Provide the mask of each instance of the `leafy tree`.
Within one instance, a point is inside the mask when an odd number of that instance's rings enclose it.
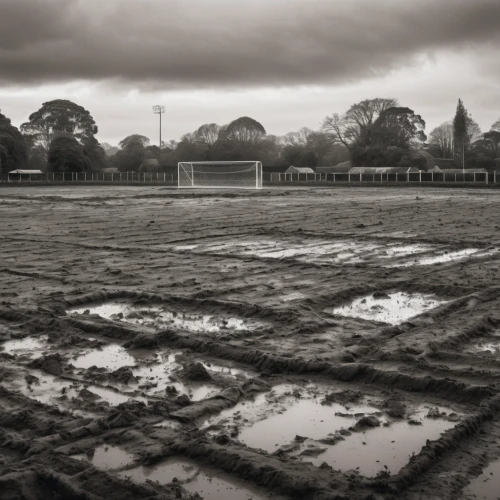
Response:
[[[144,149],[150,144],[150,140],[148,137],[138,134],[133,134],[128,136],[118,143],[121,149],[126,149],[132,147],[136,147],[139,143]]]
[[[472,151],[476,159],[483,159],[494,160],[500,157],[500,131],[492,130],[489,132],[484,134],[483,139],[475,141],[472,145]]]
[[[88,141],[83,144],[83,149],[84,153],[90,161],[91,165],[91,169],[94,171],[101,171],[105,168],[109,167],[110,163],[107,155],[103,147],[99,144],[97,140],[93,139]]]
[[[443,158],[453,158],[453,139],[454,141],[453,132],[453,124],[450,122],[446,122],[433,129],[429,135],[429,148],[436,157]]]
[[[497,121],[492,124],[491,129],[493,131],[500,131],[500,119],[497,120]]]
[[[28,151],[26,142],[23,136],[15,126],[11,125],[11,121],[0,112],[0,172],[2,171],[7,172],[13,169],[22,168],[26,165],[28,157]]]
[[[115,155],[118,152],[119,148],[110,144],[106,142],[102,142],[104,143],[101,143],[101,146],[105,152],[108,157],[111,156]]]
[[[38,147],[34,147],[30,150],[29,159],[27,164],[27,168],[32,170],[36,170],[47,171],[47,164],[45,152],[41,150],[42,149]]]
[[[119,143],[121,149],[112,157],[113,161],[113,165],[123,172],[131,171],[138,171],[146,155],[146,146],[148,146],[150,142],[149,138],[139,134],[134,134],[128,136]]]
[[[259,144],[266,134],[266,131],[261,123],[249,117],[244,116],[234,120],[221,131],[222,141],[225,145],[226,154],[232,159],[248,159],[251,154],[257,152]]]
[[[94,139],[94,135],[98,133],[98,128],[93,118],[86,109],[68,100],[53,100],[43,104],[41,108],[29,116],[29,121],[21,125],[21,131],[27,136],[34,146],[38,147],[47,154],[52,141],[57,134],[62,132],[70,134],[83,144]]]
[[[349,150],[353,164],[373,166],[396,166],[402,164],[404,157],[408,158],[411,151],[419,147],[426,138],[424,131],[426,122],[410,108],[398,106],[394,99],[378,99],[366,100],[351,106],[344,116],[334,115],[325,119],[323,126],[323,130],[331,135],[332,140],[342,144]]]
[[[91,160],[85,154],[83,147],[72,134],[66,133],[60,133],[55,136],[50,145],[48,155],[48,170],[54,172],[84,172],[91,171],[92,167]]]
[[[381,112],[379,116],[367,132],[367,138],[373,146],[377,147],[382,150],[386,149],[390,146],[408,150],[413,147],[415,147],[426,140],[427,138],[424,132],[425,126],[425,122],[420,115],[416,115],[410,108],[404,107],[390,107]]]

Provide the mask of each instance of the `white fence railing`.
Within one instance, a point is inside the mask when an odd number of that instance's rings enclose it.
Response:
[[[0,183],[69,183],[73,182],[84,183],[163,183],[168,184],[177,183],[177,175],[164,173],[148,173],[126,172],[111,173],[101,172],[50,172],[39,174],[0,174]]]
[[[374,183],[476,183],[487,184],[491,183],[496,184],[500,179],[500,175],[497,176],[497,172],[489,173],[471,172],[459,173],[453,172],[449,173],[443,172],[415,172],[413,173],[378,173],[374,174],[362,173],[296,173],[292,174],[278,173],[271,174],[271,182],[305,182]]]

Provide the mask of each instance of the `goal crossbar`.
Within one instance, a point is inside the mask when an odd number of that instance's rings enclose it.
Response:
[[[259,161],[247,161],[214,161],[178,162],[178,188],[222,188],[245,189],[258,189],[262,188],[262,163]]]

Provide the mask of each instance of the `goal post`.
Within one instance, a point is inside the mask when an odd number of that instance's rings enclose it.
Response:
[[[210,161],[204,162],[178,162],[178,188],[224,188],[247,189],[262,189],[262,163],[259,161],[224,161],[220,162]]]

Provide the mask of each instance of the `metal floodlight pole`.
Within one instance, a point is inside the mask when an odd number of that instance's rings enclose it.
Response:
[[[158,161],[160,161],[161,151],[161,142],[162,144],[161,137],[162,116],[165,112],[165,107],[160,105],[154,105],[152,108],[154,114],[158,114],[159,116],[159,157]]]

